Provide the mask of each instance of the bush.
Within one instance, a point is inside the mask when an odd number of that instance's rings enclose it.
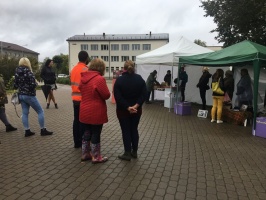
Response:
[[[70,79],[68,78],[58,78],[56,82],[60,84],[70,85]]]

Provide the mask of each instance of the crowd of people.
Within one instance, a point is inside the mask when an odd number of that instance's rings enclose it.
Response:
[[[106,100],[110,98],[110,93],[104,75],[106,68],[104,61],[100,58],[90,59],[87,51],[80,51],[78,55],[79,62],[74,67],[71,71],[70,76],[73,106],[74,113],[73,120],[73,134],[74,148],[82,148],[81,159],[83,161],[91,160],[92,164],[105,162],[109,159],[101,154],[101,135],[104,124],[108,122],[107,109]],[[119,159],[129,161],[133,158],[138,158],[139,137],[138,128],[142,113],[142,106],[144,102],[150,104],[150,96],[155,84],[159,84],[157,80],[157,71],[155,70],[150,74],[145,82],[141,76],[135,73],[135,63],[128,59],[124,64],[123,72],[116,80],[114,87],[114,97],[116,101],[116,114],[120,125],[124,148],[124,152],[118,156]],[[22,110],[22,123],[24,127],[25,137],[33,136],[36,133],[31,130],[29,123],[29,112],[30,106],[37,113],[41,137],[54,134],[46,129],[44,112],[36,96],[36,88],[38,84],[32,71],[31,64],[28,58],[24,57],[19,60],[15,73],[14,88],[18,90],[20,103]],[[206,111],[206,91],[212,88],[213,92],[212,95],[213,103],[211,111],[211,122],[223,123],[222,118],[222,111],[224,99],[226,94],[232,101],[234,90],[234,83],[233,72],[229,70],[225,72],[225,78],[223,69],[217,69],[213,75],[209,73],[209,67],[202,67],[202,74],[196,87],[198,87],[202,101],[202,109]],[[241,108],[242,105],[252,105],[253,94],[252,90],[251,79],[246,68],[241,69],[241,78],[236,86],[236,92],[238,104],[237,106]],[[52,91],[57,90],[55,73],[52,69],[53,64],[53,60],[48,59],[40,73],[45,85],[50,85],[50,90],[48,94],[46,109],[49,109],[52,100],[56,109],[59,109]],[[6,132],[16,131],[18,129],[11,125],[7,118],[5,111],[5,105],[8,101],[3,79],[0,75],[0,120],[6,125]],[[185,67],[181,67],[178,79],[173,80],[179,88],[181,92],[181,101],[185,101],[185,89],[188,78]],[[170,69],[163,79],[167,85],[171,85],[172,78]],[[211,87],[209,85],[209,78],[212,78]],[[219,91],[214,89],[218,85]]]

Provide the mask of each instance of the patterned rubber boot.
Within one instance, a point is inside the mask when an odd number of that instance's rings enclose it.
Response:
[[[109,159],[106,157],[102,157],[101,152],[100,154],[100,150],[101,148],[100,143],[96,144],[91,144],[91,149],[92,159],[92,163],[94,164],[106,162]]]
[[[89,139],[90,141],[90,132],[87,130],[86,130],[83,136],[82,143],[82,150],[81,161],[85,161],[90,160],[92,159],[91,152],[90,143]]]

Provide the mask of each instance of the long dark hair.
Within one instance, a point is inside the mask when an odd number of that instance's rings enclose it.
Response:
[[[223,78],[224,76],[224,71],[221,69],[217,69],[214,75],[213,74],[213,79],[214,81],[218,81],[220,79],[218,78]]]

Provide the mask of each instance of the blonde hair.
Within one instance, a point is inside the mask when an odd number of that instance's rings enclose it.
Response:
[[[129,60],[127,60],[124,64],[124,70],[126,70],[129,74],[130,72],[130,74],[135,72],[135,65],[133,61]]]
[[[31,64],[29,59],[25,57],[22,57],[19,61],[19,66],[21,66],[28,67],[32,72]]]
[[[89,70],[101,72],[99,73],[103,76],[105,73],[105,68],[106,68],[105,64],[103,60],[99,58],[96,58],[92,60],[89,65]]]

